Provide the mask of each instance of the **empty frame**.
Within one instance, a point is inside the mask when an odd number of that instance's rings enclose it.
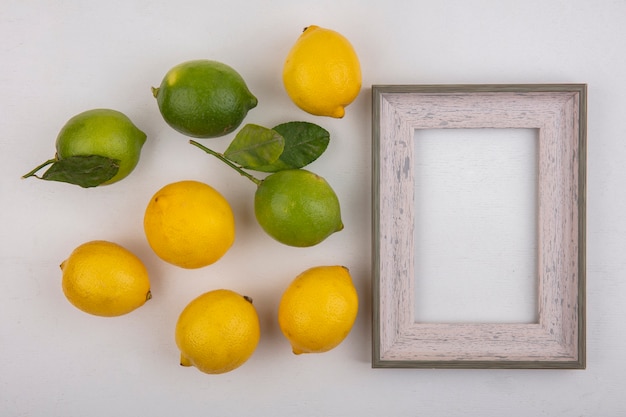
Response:
[[[373,332],[372,367],[460,368],[542,368],[585,369],[585,308],[586,88],[586,84],[516,84],[512,85],[377,85],[372,88],[373,122],[373,176],[372,180],[373,240]],[[429,223],[415,207],[416,182],[420,179],[416,169],[416,132],[428,129],[533,129],[537,131],[536,176],[536,195],[531,203],[535,210],[532,234],[536,238],[533,264],[536,287],[536,319],[531,322],[456,321],[444,322],[420,322],[415,316],[415,251],[420,237],[414,234],[416,222]],[[493,239],[499,238],[487,223],[475,230]]]

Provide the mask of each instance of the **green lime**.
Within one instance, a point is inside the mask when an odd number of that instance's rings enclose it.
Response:
[[[257,220],[266,233],[278,241],[289,246],[302,247],[309,247],[318,244],[333,233],[343,229],[338,198],[333,190],[324,178],[309,171],[301,169],[292,169],[277,172],[266,177],[259,185],[255,194],[254,207]]]
[[[77,156],[87,156],[96,155],[116,160],[119,165],[117,173],[110,179],[102,183],[102,185],[114,183],[128,176],[136,166],[140,158],[141,150],[146,140],[146,134],[137,127],[133,123],[128,117],[119,111],[108,109],[93,109],[81,113],[68,120],[57,136],[56,145],[57,159],[62,160]]]
[[[243,78],[234,69],[227,65],[216,61],[208,60],[195,60],[182,63],[170,69],[166,74],[158,88],[153,88],[153,94],[157,100],[159,109],[165,121],[174,129],[188,136],[200,138],[207,138],[223,136],[235,130],[241,123],[250,109],[254,108],[258,103],[257,99],[249,90]]]

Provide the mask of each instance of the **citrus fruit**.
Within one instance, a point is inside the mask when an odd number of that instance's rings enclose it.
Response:
[[[278,313],[278,320],[281,331],[289,341],[295,354],[308,353],[320,353],[328,351],[339,345],[349,333],[357,316],[358,308],[358,296],[347,268],[343,266],[319,266],[308,269],[296,277],[290,284],[281,297]]]
[[[334,191],[323,177],[303,169],[291,169],[277,172],[263,179],[256,190],[254,198],[254,207],[256,219],[265,232],[278,241],[289,246],[302,247],[314,246],[324,240],[333,233],[343,229],[339,201]]]
[[[140,259],[131,252],[118,244],[106,241],[98,240],[85,243],[75,248],[67,259],[61,263],[63,292],[70,303],[84,312],[99,316],[111,317],[126,314],[143,305],[151,296],[148,272]]]
[[[258,316],[250,298],[241,295],[231,290],[220,289],[207,292],[194,299],[184,308],[177,321],[175,333],[175,341],[181,353],[180,362],[181,366],[194,366],[202,372],[210,374],[218,374],[231,371],[239,367],[251,357],[257,347],[260,337],[260,326]]]
[[[153,88],[153,94],[157,100],[159,109],[165,121],[174,129],[188,136],[200,138],[208,138],[222,136],[235,130],[241,123],[250,109],[256,107],[258,100],[249,90],[243,78],[231,67],[223,63],[211,60],[194,60],[181,63],[172,68],[167,72],[158,88]]]
[[[81,113],[71,118],[63,127],[59,133],[56,142],[57,158],[62,159],[83,155],[99,155],[119,161],[119,169],[116,175],[104,184],[114,183],[128,176],[138,163],[141,150],[147,138],[146,134],[135,126],[131,120],[121,112],[110,109],[93,109]]]
[[[341,118],[345,115],[345,109],[359,94],[362,82],[360,64],[356,53],[353,47],[345,37],[336,31],[313,25],[306,27],[288,54],[283,69],[283,80],[284,86],[289,96],[294,103],[303,110],[314,115]]]
[[[54,159],[50,159],[23,176],[23,178],[34,176],[39,170],[48,165],[52,165],[40,179],[68,182],[85,187],[91,187],[114,183],[128,176],[136,166],[140,158],[140,154],[146,139],[146,134],[142,131],[125,115],[118,111],[110,109],[93,109],[77,114],[68,120],[57,135],[56,144],[56,154]]]
[[[228,202],[219,192],[209,185],[198,181],[188,180],[168,184],[156,192],[147,205],[144,216],[144,231],[149,244],[155,253],[163,260],[177,266],[190,269],[203,267],[212,264],[222,257],[234,243],[235,235],[234,215]]]

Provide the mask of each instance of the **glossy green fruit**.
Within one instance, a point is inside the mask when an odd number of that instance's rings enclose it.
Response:
[[[119,111],[108,109],[94,109],[80,113],[68,120],[59,133],[56,140],[57,159],[61,160],[76,156],[83,156],[96,155],[110,158],[117,161],[119,165],[119,169],[113,177],[101,184],[104,185],[114,183],[128,176],[136,166],[140,158],[141,150],[146,140],[146,134],[134,125],[128,117]]]
[[[242,122],[250,109],[255,108],[258,102],[256,98],[249,90],[244,80],[234,69],[227,65],[216,61],[208,60],[195,60],[182,63],[169,70],[158,88],[153,88],[153,94],[157,100],[159,109],[164,119],[172,128],[185,135],[198,138],[209,138],[223,136],[235,130]]]
[[[334,233],[343,229],[340,210],[340,205],[336,194],[324,178],[309,171],[301,169],[292,169],[277,172],[268,176],[260,183],[255,194],[254,206],[256,219],[266,233],[278,241],[289,246],[302,247],[309,247],[318,244]]]

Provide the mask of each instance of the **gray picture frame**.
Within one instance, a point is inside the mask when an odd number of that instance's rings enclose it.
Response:
[[[372,345],[372,368],[492,368],[582,369],[586,367],[586,323],[585,315],[586,261],[586,202],[587,84],[471,84],[467,85],[376,85],[372,86]],[[455,128],[538,128],[537,281],[537,323],[418,323],[414,318],[414,264],[413,151],[415,129],[450,129]]]

